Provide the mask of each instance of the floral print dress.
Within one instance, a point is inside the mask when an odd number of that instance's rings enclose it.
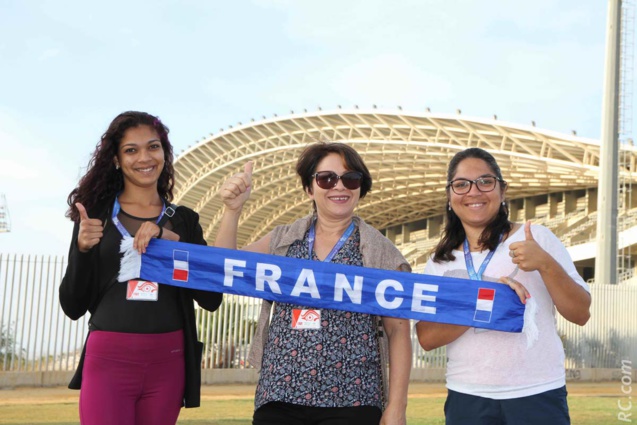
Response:
[[[264,353],[262,367],[255,397],[255,410],[267,403],[276,401],[315,407],[337,407],[374,406],[383,409],[380,357],[375,317],[367,314],[326,309],[321,309],[320,329],[292,329],[293,310],[309,309],[303,306],[285,303],[275,303],[270,331]],[[363,266],[360,250],[360,236],[358,227],[333,259],[334,263]],[[305,259],[309,258],[307,232],[304,238],[293,243],[288,250],[287,257]],[[313,260],[320,261],[313,253]]]

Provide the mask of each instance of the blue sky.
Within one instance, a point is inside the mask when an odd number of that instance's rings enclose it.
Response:
[[[72,226],[65,216],[67,195],[74,187],[101,134],[115,115],[125,110],[143,110],[159,116],[169,127],[176,154],[220,129],[264,116],[285,115],[292,110],[376,105],[383,107],[453,113],[459,108],[465,115],[488,118],[494,114],[508,122],[527,124],[534,120],[538,127],[598,139],[600,128],[607,2],[595,0],[321,0],[227,0],[133,1],[111,0],[107,2],[0,0],[0,192],[7,196],[13,232],[0,235],[0,253],[66,254]]]

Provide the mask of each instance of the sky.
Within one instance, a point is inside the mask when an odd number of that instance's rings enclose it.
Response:
[[[77,184],[101,135],[115,116],[126,110],[142,110],[159,116],[169,128],[176,155],[229,125],[296,111],[371,106],[423,111],[428,106],[433,113],[454,114],[458,108],[465,115],[528,124],[533,120],[541,128],[596,139],[600,136],[607,2],[596,0],[237,0],[122,1],[92,2],[76,0],[0,0],[0,193],[5,195],[11,219],[11,233],[0,233],[0,253],[67,255],[73,224],[65,217],[67,196]]]

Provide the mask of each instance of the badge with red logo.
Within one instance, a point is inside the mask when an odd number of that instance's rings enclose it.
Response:
[[[321,311],[313,309],[294,309],[292,313],[292,329],[320,329],[321,325]]]
[[[152,282],[143,280],[129,280],[128,283],[126,299],[134,301],[158,301],[158,285],[156,282]]]

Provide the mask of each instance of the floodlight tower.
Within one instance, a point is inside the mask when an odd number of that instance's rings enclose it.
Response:
[[[632,144],[632,93],[634,34],[634,6],[631,0],[609,0],[606,43],[606,50],[600,155],[600,167],[598,191],[597,245],[595,273],[595,282],[610,284],[617,284],[622,279],[618,274],[618,268],[623,270],[630,269],[630,248],[622,249],[622,262],[618,263],[618,230],[618,209],[625,213],[632,205],[632,179],[623,177],[630,168],[624,157],[619,158],[620,144]]]
[[[10,232],[11,228],[9,213],[5,195],[0,192],[0,233]]]
[[[634,65],[635,35],[635,5],[634,0],[623,0],[621,9],[620,64],[619,82],[620,84],[618,112],[618,136],[620,149],[618,170],[619,174],[618,221],[617,220],[618,232],[625,234],[632,226],[632,222],[629,211],[636,206],[637,196],[633,196],[633,182],[634,166],[629,158],[630,153],[634,150],[633,117],[633,101],[634,97],[633,82],[635,70]],[[632,244],[628,243],[622,238],[618,236],[618,284],[634,275],[634,265]]]
[[[608,7],[605,72],[602,111],[602,120],[600,158],[600,168],[598,190],[597,250],[595,273],[595,282],[617,284],[617,198],[618,134],[619,61],[621,17],[621,0],[609,0]]]

